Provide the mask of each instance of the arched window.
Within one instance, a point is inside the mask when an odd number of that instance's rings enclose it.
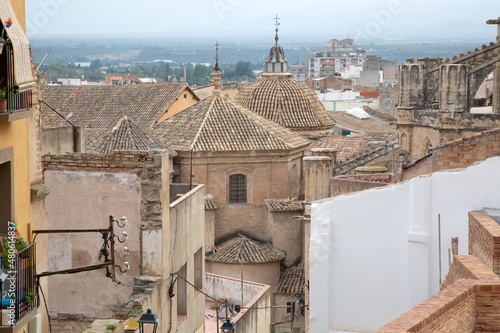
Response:
[[[247,203],[247,187],[246,176],[242,174],[236,174],[229,177],[229,203]]]

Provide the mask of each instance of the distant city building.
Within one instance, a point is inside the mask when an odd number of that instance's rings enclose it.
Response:
[[[105,84],[132,84],[137,83],[135,82],[142,77],[139,76],[121,75],[119,74],[113,74],[109,75],[105,75]]]
[[[292,78],[297,81],[302,83],[306,83],[307,77],[307,67],[304,65],[291,65],[290,68],[290,73],[292,74]]]
[[[365,51],[361,45],[355,45],[353,39],[348,38],[341,40],[333,39],[327,42],[327,48],[321,51],[315,51],[312,56],[308,56],[306,59],[306,65],[308,69],[308,73],[309,77],[324,76],[344,76],[350,78],[357,78],[362,70],[366,55]]]
[[[73,63],[77,68],[79,67],[84,68],[82,67],[86,67],[90,68],[91,64],[91,62],[73,62]]]

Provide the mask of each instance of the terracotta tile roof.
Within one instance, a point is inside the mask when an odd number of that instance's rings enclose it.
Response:
[[[86,145],[87,152],[92,153],[97,153],[108,154],[116,150],[137,150],[141,151],[156,150],[164,150],[168,148],[165,145],[157,139],[150,136],[132,120],[128,116],[124,116],[111,130],[106,130],[99,135],[90,140]]]
[[[290,78],[263,78],[239,91],[235,97],[234,101],[266,118],[271,120],[287,128],[297,130],[317,130],[330,129],[334,127],[335,123],[328,115],[323,105],[314,91],[305,85]]]
[[[353,116],[345,112],[335,111],[337,112],[329,112],[330,116],[335,120],[337,127],[357,133],[365,134],[374,133],[396,133],[396,126],[391,124],[389,121],[384,120],[371,116],[367,119],[360,119]]]
[[[295,295],[299,296],[304,294],[304,288],[299,289],[305,285],[304,263],[298,265],[290,268],[282,273],[280,280],[278,284],[275,288],[273,292],[275,294],[280,294],[291,295],[295,293],[299,290],[301,290]]]
[[[272,247],[269,243],[259,243],[242,235],[240,235],[218,246],[216,246],[217,250],[214,254],[207,256],[206,260],[214,262],[233,264],[243,263],[244,264],[253,264],[277,262],[282,260],[285,258],[285,254],[281,251]]]
[[[185,90],[190,88],[185,84],[174,84],[129,85],[106,85],[84,86],[43,86],[42,91],[42,99],[78,127],[106,129],[114,126],[122,117],[126,115],[144,129],[153,125],[181,94]],[[46,126],[60,126],[64,124],[64,120],[42,103],[42,123]]]
[[[374,135],[350,136],[344,136],[337,134],[329,134],[321,137],[315,142],[312,143],[307,153],[305,154],[310,154],[310,149],[315,148],[332,148],[337,150],[336,158],[338,163],[351,159],[363,153],[373,149],[374,148],[368,146],[368,142],[379,141],[385,141],[388,137],[391,141],[395,139],[395,135]]]
[[[269,199],[265,199],[265,204],[269,211],[274,212],[281,212],[298,211],[302,211],[304,207],[303,203],[301,202],[290,200],[283,200]]]
[[[307,146],[310,142],[297,134],[262,117],[257,114],[217,96],[211,96],[192,106],[153,126],[152,131],[155,136],[177,151],[189,151],[192,147],[194,151],[233,151],[278,150],[289,150]]]
[[[213,199],[208,198],[206,199],[205,200],[205,210],[216,210],[218,208],[215,203]]]

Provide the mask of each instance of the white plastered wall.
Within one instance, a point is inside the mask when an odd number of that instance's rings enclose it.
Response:
[[[388,187],[374,189],[316,202],[312,204],[312,226],[310,252],[310,332],[327,332],[332,329],[342,329],[360,331],[374,331],[439,291],[438,213],[441,217],[441,244],[442,280],[447,273],[449,264],[448,250],[451,246],[451,237],[459,237],[459,254],[468,254],[468,212],[486,207],[500,208],[500,157],[489,159],[482,163],[456,171],[439,172]]]

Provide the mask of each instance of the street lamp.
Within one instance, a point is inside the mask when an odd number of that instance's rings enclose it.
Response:
[[[231,319],[227,319],[220,328],[222,333],[234,333],[236,328],[236,326],[229,320]]]
[[[143,313],[139,320],[138,320],[140,333],[144,333],[145,332],[144,328],[144,324],[152,324],[153,326],[153,333],[156,333],[158,325],[158,324],[160,320],[155,313],[152,313],[151,309],[148,309],[146,313]]]

